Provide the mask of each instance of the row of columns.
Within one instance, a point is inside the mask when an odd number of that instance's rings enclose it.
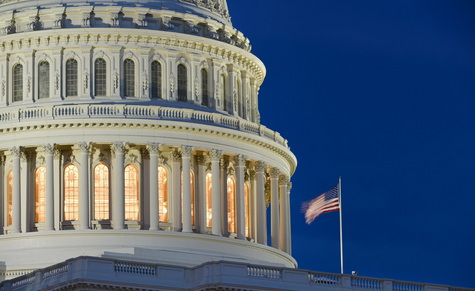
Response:
[[[289,180],[286,176],[281,174],[277,168],[269,167],[262,161],[252,162],[253,167],[249,178],[250,194],[250,235],[257,243],[267,245],[268,241],[267,232],[267,205],[265,188],[268,172],[270,181],[271,238],[272,246],[290,253],[291,246],[290,235],[290,221]],[[174,200],[173,207],[172,230],[190,233],[193,232],[192,217],[192,200],[190,183],[181,183],[181,174],[183,181],[191,181],[190,173],[193,150],[192,146],[181,146],[179,151],[172,151],[171,172],[171,178],[172,184],[170,194]],[[212,177],[212,218],[211,234],[218,236],[223,236],[223,217],[227,216],[222,207],[226,193],[221,193],[227,188],[222,186],[226,176],[222,171],[226,168],[220,166],[224,152],[214,149],[208,152]],[[84,230],[90,228],[90,209],[89,180],[81,177],[89,177],[90,163],[89,164],[90,143],[80,143],[76,147],[80,153],[77,161],[79,173],[79,222],[78,229]],[[158,199],[159,195],[158,167],[160,163],[160,144],[151,143],[147,145],[149,156],[149,197],[150,205],[149,230],[154,231],[160,230]],[[236,191],[236,235],[238,239],[246,239],[245,177],[246,159],[243,155],[235,155],[234,160]],[[22,232],[21,221],[21,151],[19,147],[10,148],[12,168],[12,218],[11,233],[18,233]],[[114,166],[111,178],[114,185],[111,197],[112,215],[112,228],[120,230],[125,228],[125,212],[124,167]],[[55,229],[54,188],[54,156],[56,148],[52,145],[45,145],[46,187],[46,204],[44,230],[51,231]],[[201,226],[200,232],[205,234],[206,218],[206,181],[207,166],[203,155],[197,155],[198,182],[196,199],[200,209],[194,209],[201,212],[196,223]],[[126,148],[124,143],[119,142],[111,144],[111,152],[114,165],[124,165]]]

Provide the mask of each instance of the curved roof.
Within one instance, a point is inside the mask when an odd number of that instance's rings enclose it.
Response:
[[[30,9],[36,7],[40,9],[44,7],[60,6],[67,7],[82,6],[86,5],[95,6],[111,6],[134,7],[138,7],[162,10],[175,11],[179,13],[184,13],[193,14],[205,18],[213,19],[226,25],[231,25],[230,17],[228,11],[226,0],[136,0],[132,1],[114,0],[95,0],[91,1],[83,0],[35,0],[0,0],[0,13],[15,10],[16,12],[25,9]]]

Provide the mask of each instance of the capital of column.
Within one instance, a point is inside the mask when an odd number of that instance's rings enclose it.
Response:
[[[289,182],[290,181],[288,177],[284,175],[281,175],[279,178],[279,185],[282,186],[287,186]]]
[[[256,171],[254,170],[250,170],[249,173],[249,179],[251,180],[255,180],[256,178]]]
[[[234,157],[234,161],[237,167],[244,167],[246,162],[246,160],[245,156],[244,156],[240,154]]]
[[[228,169],[229,165],[229,161],[226,158],[222,157],[219,161],[220,169]]]
[[[90,147],[90,143],[86,142],[81,143],[77,144],[78,147],[80,152],[83,153],[89,153]]]
[[[180,162],[181,160],[181,155],[179,151],[177,150],[173,150],[175,151],[172,151],[171,157],[173,162]]]
[[[125,146],[124,142],[114,142],[111,146],[111,150],[113,155],[118,154],[124,154],[125,150]]]
[[[292,182],[288,182],[287,184],[287,188],[289,192],[290,192],[293,186]]]
[[[18,157],[18,159],[21,155],[22,151],[20,147],[13,147],[9,149],[10,152],[12,157]]]
[[[42,146],[44,147],[43,148],[46,154],[50,155],[54,155],[56,151],[56,148],[54,144],[46,144]]]
[[[181,149],[181,153],[182,157],[186,157],[187,158],[191,157],[192,151],[193,151],[193,147],[189,146],[182,146]]]
[[[209,155],[212,161],[218,161],[219,159],[222,155],[222,151],[214,149],[210,151],[209,150]]]
[[[257,161],[255,164],[255,168],[256,172],[260,173],[264,172],[265,168],[266,168],[266,164],[262,161]]]
[[[271,179],[278,179],[280,174],[280,170],[278,168],[272,167],[269,170],[269,174]]]
[[[207,161],[207,157],[205,155],[201,154],[200,154],[196,156],[196,161],[199,166],[205,166]]]
[[[161,144],[155,143],[149,143],[147,146],[147,150],[148,150],[150,155],[158,155]]]

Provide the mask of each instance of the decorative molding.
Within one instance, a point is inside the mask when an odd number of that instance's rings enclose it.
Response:
[[[149,152],[150,155],[158,155],[160,150],[161,144],[157,143],[151,143],[147,144],[147,147],[146,147]]]
[[[280,174],[280,170],[279,169],[274,167],[270,167],[268,171],[271,179],[278,179]]]
[[[209,154],[211,161],[216,161],[216,162],[220,159],[222,155],[222,152],[223,151],[214,149],[209,151]]]
[[[189,146],[181,146],[181,150],[180,150],[182,158],[183,157],[190,158],[193,150],[193,147]]]
[[[244,155],[238,154],[240,155],[236,155],[234,158],[235,165],[238,167],[244,167],[246,162],[246,157]]]
[[[262,173],[266,170],[264,169],[268,166],[262,161],[257,161],[255,164],[255,169],[257,173]]]

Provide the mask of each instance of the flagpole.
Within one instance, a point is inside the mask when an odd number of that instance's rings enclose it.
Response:
[[[340,256],[341,270],[341,274],[344,274],[344,269],[343,250],[343,240],[342,221],[342,208],[341,183],[341,176],[339,177],[338,188],[339,204],[340,209],[339,213],[340,221]]]

